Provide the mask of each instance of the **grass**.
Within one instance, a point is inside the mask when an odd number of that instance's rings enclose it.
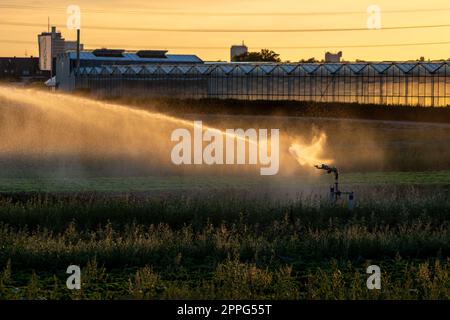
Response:
[[[104,268],[98,266],[96,260],[90,261],[83,269],[83,288],[79,291],[70,291],[64,288],[62,277],[55,276],[44,280],[34,272],[29,279],[26,286],[17,286],[6,268],[0,281],[0,294],[3,299],[112,299],[116,298],[127,299],[290,299],[409,299],[449,299],[448,289],[450,265],[450,260],[442,262],[438,260],[412,264],[402,264],[400,260],[393,261],[394,265],[403,270],[396,273],[390,270],[383,273],[383,290],[367,291],[363,269],[354,267],[351,263],[341,266],[333,259],[325,269],[319,268],[304,277],[300,283],[293,274],[292,268],[286,267],[273,271],[259,268],[253,264],[242,263],[235,259],[228,259],[218,265],[209,278],[195,283],[185,281],[164,279],[149,266],[130,271],[127,277],[119,278],[113,274],[108,274]]]
[[[102,99],[116,103],[130,105],[145,109],[178,115],[183,113],[212,114],[251,115],[284,115],[306,117],[329,117],[359,119],[386,120],[402,121],[450,123],[450,108],[446,107],[427,107],[396,105],[387,105],[329,102],[295,101],[282,100],[278,101],[262,100],[211,99],[192,99],[129,97],[114,97],[110,98],[96,95],[92,95],[88,92],[79,92],[80,95]]]
[[[270,128],[275,126],[285,133],[309,137],[314,127],[327,133],[329,151],[341,173],[342,188],[356,192],[356,206],[354,211],[347,210],[344,203],[332,204],[324,197],[332,178],[324,173],[317,178],[296,173],[289,177],[271,178],[240,176],[175,176],[172,171],[162,172],[158,165],[142,168],[128,159],[109,159],[103,162],[98,159],[65,157],[47,158],[0,155],[0,299],[450,299],[450,176],[449,165],[450,109],[299,102],[242,102],[230,100],[147,100],[133,99],[124,101],[140,108],[171,112],[176,115],[222,114],[207,118],[208,125]],[[279,119],[273,114],[320,117],[414,121],[442,123],[438,125],[301,119],[297,118]],[[82,290],[72,292],[65,287],[67,267],[73,263],[82,267]],[[382,290],[368,290],[366,268],[373,264],[380,265],[382,272]]]
[[[34,178],[0,178],[0,192],[6,193],[39,192],[53,193],[58,192],[134,192],[188,190],[204,190],[213,189],[222,190],[228,188],[246,189],[259,186],[263,184],[271,183],[280,188],[296,187],[300,189],[306,186],[325,186],[329,184],[331,179],[328,175],[314,176],[302,176],[268,178],[260,177],[247,177],[231,176],[223,177],[201,176],[193,178],[192,176],[159,176],[137,177],[123,177],[119,178],[111,177]],[[371,172],[363,173],[353,172],[345,173],[341,178],[341,183],[351,185],[450,185],[450,171],[396,172]]]
[[[223,299],[448,299],[450,295],[450,227],[450,199],[445,189],[435,189],[430,194],[411,188],[406,199],[401,191],[385,185],[383,197],[371,196],[360,200],[352,213],[343,206],[334,206],[317,197],[309,197],[293,200],[276,200],[264,195],[252,196],[230,191],[214,192],[200,195],[134,198],[99,198],[81,199],[74,197],[62,200],[57,197],[32,197],[26,200],[15,201],[4,199],[0,204],[0,265],[4,269],[0,282],[0,299],[101,299],[124,298],[169,299]],[[70,291],[65,288],[66,269],[71,263],[82,266],[82,291]],[[383,274],[381,291],[367,290],[365,268],[371,264],[379,264]]]

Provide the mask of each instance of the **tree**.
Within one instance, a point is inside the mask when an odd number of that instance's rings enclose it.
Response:
[[[316,59],[313,56],[312,58],[306,59],[302,59],[298,62],[303,63],[316,63],[320,62],[320,61]]]
[[[279,58],[279,54],[278,54],[271,50],[267,49],[262,49],[261,52],[248,52],[238,56],[234,57],[233,57],[232,61],[239,62],[277,62],[277,63],[281,62],[281,59]]]

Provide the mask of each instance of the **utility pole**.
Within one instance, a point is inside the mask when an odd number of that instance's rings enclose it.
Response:
[[[77,77],[79,75],[80,61],[80,30],[78,27],[77,32],[77,49],[76,66],[76,73]]]

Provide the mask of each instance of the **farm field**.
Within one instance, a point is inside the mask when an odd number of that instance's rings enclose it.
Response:
[[[198,114],[171,116],[69,96],[43,94],[42,105],[21,92],[13,92],[13,99],[0,97],[0,134],[9,138],[0,140],[0,299],[402,299],[450,299],[450,127],[448,123],[427,123],[321,118],[308,118],[284,116],[249,116]],[[223,130],[229,128],[278,128],[280,132],[279,174],[262,177],[258,166],[216,166],[178,167],[170,161],[171,144],[170,135],[173,129],[191,125],[193,120],[202,120],[206,126]],[[355,193],[355,207],[350,211],[345,198],[331,203],[328,192],[334,177],[314,168],[315,164],[327,163],[339,168],[341,189]],[[66,286],[68,265],[81,266],[82,290],[69,290]],[[382,276],[381,290],[368,290],[366,268],[371,265],[380,265]],[[306,150],[317,149],[310,162],[304,163],[289,151],[295,143]]]
[[[189,189],[193,191],[231,189],[253,189],[266,184],[267,190],[274,189],[300,191],[309,187],[325,187],[332,183],[332,177],[325,175],[320,176],[309,176],[281,177],[269,179],[260,177],[215,177],[169,176],[127,177],[51,178],[0,178],[0,193],[17,193],[28,192],[51,193],[73,192],[77,193],[84,192],[120,192],[125,193],[187,190]],[[450,187],[450,171],[435,171],[427,172],[384,172],[350,173],[341,175],[341,183],[351,186],[416,185],[440,185]]]
[[[270,189],[258,188],[258,181],[231,188],[241,179],[225,179],[149,178],[69,180],[64,181],[19,179],[0,200],[0,264],[3,268],[0,280],[0,298],[5,299],[182,299],[448,299],[450,284],[450,221],[449,172],[397,173],[348,174],[343,181],[356,190],[358,200],[354,211],[349,211],[344,204],[335,206],[326,201],[327,183],[324,178],[307,194],[297,197],[272,197]],[[65,288],[65,269],[70,263],[82,266],[83,290],[73,292]],[[383,271],[383,290],[370,291],[365,288],[365,268],[370,264],[379,264]],[[294,181],[285,181],[285,187],[292,191]],[[189,193],[179,194],[187,185],[191,186]],[[2,189],[13,179],[2,179]]]

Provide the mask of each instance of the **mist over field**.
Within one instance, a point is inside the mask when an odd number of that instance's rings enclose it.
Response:
[[[0,87],[0,238],[3,244],[0,253],[0,299],[350,299],[443,299],[449,295],[449,241],[450,125],[444,124],[283,116],[225,115],[160,112],[159,101],[149,101],[145,108],[38,90]],[[260,176],[260,165],[173,165],[170,154],[176,142],[171,141],[172,131],[182,128],[193,131],[194,121],[202,121],[204,131],[223,132],[227,129],[279,129],[279,173],[273,176]],[[334,177],[313,167],[324,162],[339,168],[341,190],[354,192],[355,206],[350,210],[347,195],[330,202],[329,189]],[[365,268],[374,262],[384,270],[383,291],[365,290]],[[67,290],[65,283],[67,265],[75,263],[81,267],[84,275],[81,290]],[[248,146],[262,143],[246,140]]]
[[[208,174],[223,176],[243,175],[258,176],[260,165],[191,165],[175,166],[169,157],[176,143],[170,140],[172,132],[179,127],[193,131],[193,121],[202,120],[205,128],[230,129],[280,129],[280,162],[278,176],[312,175],[317,174],[312,165],[327,161],[349,172],[367,171],[444,170],[450,165],[450,126],[406,123],[311,118],[250,116],[244,117],[220,115],[183,115],[175,116],[92,99],[48,92],[32,89],[20,89],[0,86],[0,176],[37,176],[54,177],[172,175]]]

